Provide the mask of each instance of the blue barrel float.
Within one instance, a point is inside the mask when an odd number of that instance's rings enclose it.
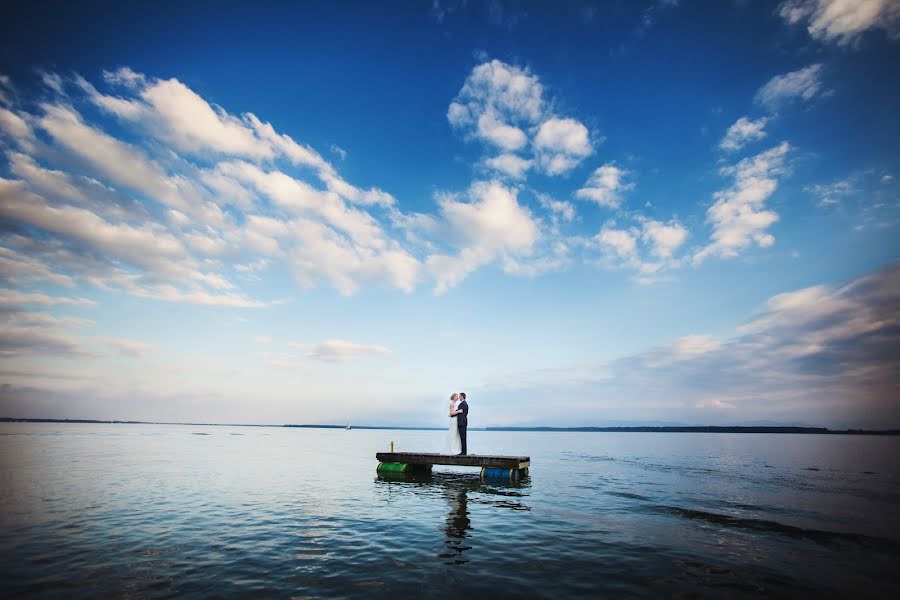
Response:
[[[484,467],[481,470],[481,479],[500,479],[514,481],[527,474],[527,469],[506,468]]]

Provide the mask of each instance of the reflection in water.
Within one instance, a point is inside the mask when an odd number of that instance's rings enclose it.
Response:
[[[387,489],[391,491],[403,490],[419,496],[423,502],[427,497],[440,495],[449,502],[449,510],[442,529],[445,535],[444,546],[437,556],[449,564],[461,565],[469,562],[471,556],[463,555],[473,547],[471,543],[475,529],[472,524],[470,504],[490,505],[495,507],[529,511],[531,507],[521,502],[521,498],[527,497],[527,493],[515,490],[531,487],[527,477],[517,481],[482,481],[479,476],[457,473],[396,473],[378,473],[377,484],[392,486]]]
[[[449,501],[450,507],[444,531],[447,536],[445,542],[446,550],[439,554],[439,558],[446,559],[449,564],[463,564],[468,561],[462,555],[472,547],[466,542],[466,538],[471,537],[469,531],[472,527],[468,507],[468,493],[481,485],[480,480],[474,480],[474,483],[458,482],[453,485],[446,485],[445,493]]]

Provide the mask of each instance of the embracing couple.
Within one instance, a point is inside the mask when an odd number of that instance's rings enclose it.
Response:
[[[455,455],[459,454],[466,455],[467,451],[466,441],[468,406],[465,393],[453,393],[450,398],[449,415],[451,419],[446,446],[448,454]]]

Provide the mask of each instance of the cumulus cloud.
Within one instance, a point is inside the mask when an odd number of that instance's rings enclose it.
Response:
[[[720,149],[730,152],[739,150],[752,141],[760,140],[766,137],[766,133],[764,128],[768,120],[765,116],[753,121],[745,117],[740,117],[737,121],[730,126],[719,145]]]
[[[496,181],[473,183],[468,193],[469,201],[462,201],[452,196],[441,197],[439,204],[442,218],[445,224],[449,243],[457,248],[456,254],[435,253],[428,257],[427,264],[437,282],[436,291],[441,293],[456,285],[475,269],[503,257],[512,257],[528,255],[540,237],[540,226],[529,210],[518,203],[516,190]]]
[[[755,98],[756,102],[772,110],[776,109],[784,103],[794,100],[808,101],[819,95],[823,90],[823,85],[821,79],[823,68],[821,64],[813,64],[799,70],[775,76],[757,91]]]
[[[315,344],[305,355],[310,358],[326,362],[345,362],[371,356],[386,356],[392,354],[391,350],[385,346],[364,344],[338,339],[332,339]]]
[[[637,237],[635,233],[627,230],[617,229],[609,227],[605,227],[595,236],[595,240],[600,243],[603,247],[624,261],[631,261],[637,259]]]
[[[765,202],[776,191],[780,177],[788,173],[786,161],[790,146],[787,141],[749,158],[745,158],[735,165],[723,167],[719,172],[734,179],[732,185],[714,194],[715,203],[707,210],[707,222],[713,226],[710,243],[696,252],[693,258],[695,265],[712,256],[727,258],[737,256],[741,251],[754,244],[760,247],[768,247],[774,243],[774,237],[766,230],[779,219],[776,212],[765,209]]]
[[[467,78],[456,98],[448,108],[447,117],[452,126],[465,130],[475,128],[470,133],[504,149],[514,150],[524,144],[524,134],[516,125],[528,126],[539,121],[544,111],[543,87],[538,79],[527,70],[516,67],[495,59],[475,67]]]
[[[674,219],[666,223],[654,220],[645,220],[642,225],[642,240],[649,245],[651,253],[659,259],[670,259],[677,250],[681,247],[688,237],[688,231],[681,223]]]
[[[544,98],[544,88],[538,78],[527,69],[517,67],[495,59],[476,66],[466,79],[457,96],[448,108],[447,117],[450,124],[468,138],[480,140],[489,147],[500,150],[500,155],[484,161],[484,165],[520,180],[533,165],[548,175],[560,175],[569,172],[593,152],[588,129],[576,119],[557,116],[550,109]],[[530,139],[533,158],[522,157],[512,153],[528,151]]]
[[[599,251],[599,259],[594,262],[605,268],[629,270],[633,272],[632,281],[642,285],[650,285],[665,281],[669,278],[665,273],[682,266],[684,261],[678,252],[683,246],[689,235],[687,228],[679,221],[674,218],[666,222],[650,219],[640,215],[627,216],[626,223],[606,222],[596,235],[582,242],[588,251]]]
[[[534,146],[538,163],[542,170],[550,175],[557,175],[567,173],[593,152],[589,139],[589,132],[583,124],[571,118],[554,118],[545,121],[540,126],[534,140]]]
[[[603,207],[617,209],[622,205],[621,193],[634,188],[634,183],[626,181],[629,172],[611,163],[607,163],[596,169],[592,174],[583,187],[575,192],[576,198],[592,201]]]
[[[892,38],[897,38],[900,21],[900,1],[896,0],[789,0],[778,6],[777,13],[789,24],[805,24],[809,33],[813,38],[823,42],[831,42],[841,45],[849,45],[865,32],[872,29],[882,29]]]
[[[503,154],[486,160],[485,164],[490,168],[506,175],[514,179],[523,179],[533,164],[533,160],[528,160],[514,154]]]
[[[574,220],[576,213],[574,205],[569,202],[555,199],[545,194],[538,194],[537,197],[540,204],[543,208],[550,212],[551,218],[557,221],[569,222]]]

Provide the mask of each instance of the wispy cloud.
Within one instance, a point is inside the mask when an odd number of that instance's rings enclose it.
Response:
[[[308,358],[326,362],[345,362],[369,356],[386,356],[392,354],[391,350],[384,346],[357,343],[345,340],[334,339],[324,341],[313,345],[306,354]]]
[[[142,358],[154,351],[155,346],[137,340],[121,338],[110,338],[104,340],[107,344],[118,351],[120,355],[133,358]]]
[[[741,117],[730,126],[719,145],[720,149],[730,152],[737,151],[743,148],[747,144],[754,141],[760,140],[765,138],[767,134],[764,129],[769,118],[762,117],[754,121],[745,117]]]
[[[844,46],[854,43],[863,33],[872,29],[882,29],[892,38],[896,38],[900,32],[900,3],[896,0],[789,0],[778,6],[777,13],[789,24],[805,24],[808,32],[814,39],[824,42],[831,42]]]
[[[578,189],[575,193],[576,198],[593,201],[601,206],[614,209],[620,208],[622,202],[621,193],[635,188],[634,183],[627,180],[629,176],[629,172],[611,163],[607,163],[595,170],[582,188]]]
[[[823,68],[822,64],[813,64],[801,69],[775,76],[758,90],[755,97],[756,102],[772,110],[777,109],[787,102],[796,100],[809,101],[824,92],[822,78]]]
[[[509,377],[510,382],[526,381],[530,393],[545,397],[551,396],[579,417],[578,423],[602,421],[614,410],[617,418],[633,420],[672,420],[701,424],[725,424],[762,419],[833,427],[900,428],[900,418],[895,391],[900,382],[900,264],[895,263],[838,286],[816,286],[772,296],[745,323],[723,338],[703,333],[686,335],[651,349],[611,360],[583,364]],[[499,405],[522,395],[518,388],[502,381],[490,387],[492,400]],[[541,423],[573,424],[564,414],[557,418],[543,418]],[[504,422],[501,410],[488,417]]]

